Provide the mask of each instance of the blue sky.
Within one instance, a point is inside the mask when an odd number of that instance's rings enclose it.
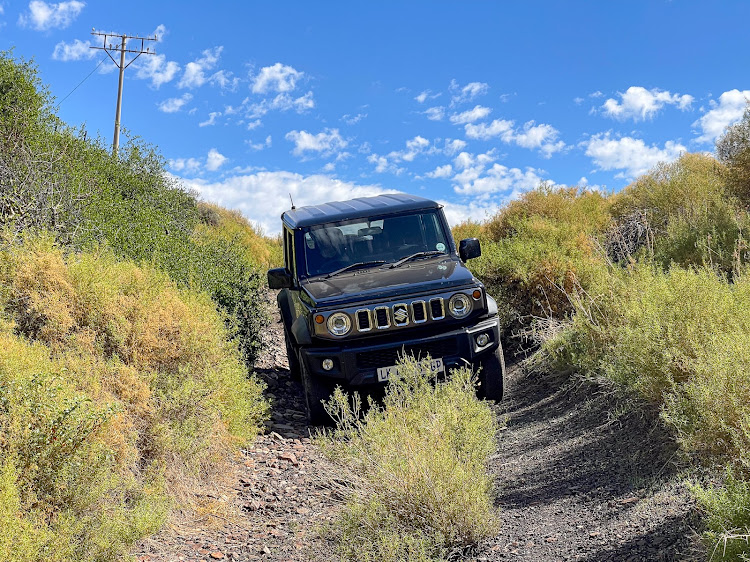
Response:
[[[59,3],[0,0],[0,49],[14,48],[15,57],[33,58],[56,99],[62,100],[58,114],[72,126],[82,125],[111,143],[117,85],[117,69],[102,51],[87,48],[96,41],[90,30],[159,36],[155,56],[142,56],[125,71],[122,125],[160,148],[170,172],[202,197],[239,210],[273,235],[291,193],[297,206],[398,190],[440,200],[453,223],[465,218],[483,219],[504,203],[544,181],[560,185],[586,185],[593,189],[618,190],[660,161],[671,161],[686,151],[713,151],[716,135],[740,118],[750,94],[747,36],[750,2],[645,1],[559,2],[416,1],[402,2],[144,2],[112,3],[72,0]]]

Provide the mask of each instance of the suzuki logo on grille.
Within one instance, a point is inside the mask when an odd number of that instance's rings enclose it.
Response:
[[[409,316],[406,304],[399,304],[393,306],[393,314],[394,322],[398,325],[407,325]]]

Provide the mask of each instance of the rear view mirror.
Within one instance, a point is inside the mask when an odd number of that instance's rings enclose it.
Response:
[[[481,248],[479,240],[476,238],[469,238],[460,241],[459,246],[459,255],[462,261],[466,261],[470,259],[476,258],[481,256]]]
[[[370,227],[366,228],[358,229],[358,236],[362,237],[367,236],[378,235],[382,233],[383,231],[382,227]]]
[[[277,289],[292,288],[292,277],[286,268],[276,268],[268,270],[267,276],[269,289]]]

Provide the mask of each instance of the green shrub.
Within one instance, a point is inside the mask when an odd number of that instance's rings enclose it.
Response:
[[[166,271],[180,286],[208,292],[226,316],[227,323],[248,366],[252,367],[260,346],[260,335],[268,322],[262,302],[265,268],[281,261],[281,243],[266,238],[239,214],[206,204],[201,214],[194,196],[183,189],[165,170],[165,161],[156,149],[138,138],[126,135],[118,156],[113,156],[103,139],[86,139],[86,131],[67,128],[51,111],[52,97],[42,88],[34,64],[14,60],[9,53],[0,53],[0,146],[0,224],[18,236],[25,232],[45,230],[53,233],[57,241],[67,247],[81,250],[107,244],[119,257]],[[212,213],[216,216],[213,222],[201,220]]]
[[[505,325],[516,328],[527,325],[532,317],[563,319],[574,310],[567,295],[582,288],[587,289],[597,282],[606,263],[604,253],[598,246],[594,235],[604,231],[609,223],[608,198],[599,193],[575,188],[552,188],[544,185],[512,202],[482,226],[480,233],[483,253],[480,258],[469,262],[469,266],[498,300]]]
[[[146,478],[139,482],[131,471],[119,466],[110,431],[116,430],[119,413],[116,403],[96,403],[74,388],[63,365],[49,358],[49,349],[40,344],[31,344],[9,332],[6,325],[0,334],[0,454],[3,459],[0,498],[0,551],[6,559],[47,560],[118,560],[136,539],[153,532],[163,523],[167,505],[166,495],[161,491],[144,492],[150,484]]]
[[[338,389],[326,407],[337,422],[337,430],[320,440],[325,452],[351,475],[355,482],[353,493],[341,515],[330,530],[343,558],[349,560],[426,560],[443,559],[452,548],[471,545],[497,532],[497,518],[492,503],[493,480],[487,471],[488,460],[495,448],[496,421],[490,407],[476,398],[472,373],[466,369],[454,370],[447,382],[434,384],[422,372],[422,363],[413,359],[401,361],[400,375],[388,384],[382,406],[373,405],[362,415],[356,396],[352,401]]]
[[[706,487],[696,484],[691,484],[691,489],[695,495],[699,504],[707,514],[707,525],[709,529],[703,536],[705,542],[709,550],[709,560],[742,561],[747,560],[750,555],[750,484],[747,480],[737,476],[734,470],[729,465],[725,472],[723,485]]]
[[[14,482],[1,499],[0,513],[9,518],[19,504],[28,517],[10,525],[8,534],[29,533],[30,559],[117,560],[133,542],[157,529],[165,518],[171,497],[179,497],[185,489],[216,474],[235,445],[253,439],[268,409],[258,380],[249,377],[214,303],[203,293],[178,288],[164,273],[118,260],[109,250],[66,255],[48,238],[27,238],[22,245],[6,244],[0,252],[0,304],[8,319],[0,331],[0,458],[5,459],[3,478]]]
[[[723,166],[712,157],[702,154],[684,154],[675,162],[668,164],[660,164],[652,171],[638,179],[614,197],[612,211],[616,220],[620,222],[636,213],[643,213],[646,225],[651,231],[653,244],[649,249],[656,261],[664,267],[669,267],[671,263],[687,266],[709,265],[724,273],[731,273],[738,263],[744,261],[744,251],[748,247],[743,233],[750,224],[747,214],[740,210],[735,199],[730,196],[725,186],[725,171]]]
[[[745,209],[750,209],[750,110],[746,109],[742,119],[737,123],[730,126],[716,142],[716,153],[718,158],[726,167],[726,183],[731,194],[737,198]]]

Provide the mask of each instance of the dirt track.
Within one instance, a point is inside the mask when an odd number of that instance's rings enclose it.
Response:
[[[698,524],[689,495],[679,478],[674,444],[651,415],[642,411],[625,411],[615,393],[593,383],[570,384],[569,380],[529,373],[516,365],[508,369],[506,400],[494,409],[505,422],[490,468],[497,477],[497,503],[503,523],[500,535],[480,546],[475,560],[519,560],[656,561],[701,559],[693,527]],[[313,541],[313,528],[332,517],[342,496],[333,469],[321,458],[307,436],[301,385],[289,379],[280,326],[276,323],[269,331],[257,372],[268,382],[274,413],[266,433],[234,463],[225,481],[198,499],[214,505],[214,513],[178,515],[171,526],[142,544],[137,555],[140,561],[280,560],[333,559],[326,543]]]
[[[584,381],[574,384],[567,379],[527,373],[517,366],[509,372],[507,398],[498,410],[508,421],[498,440],[498,452],[492,460],[491,469],[497,476],[499,505],[503,523],[502,533],[483,548],[478,558],[489,560],[509,559],[535,561],[572,560],[603,561],[657,561],[702,559],[694,528],[698,522],[688,490],[680,481],[675,444],[658,423],[654,414],[642,410],[626,411],[622,406],[623,398],[611,389]]]

